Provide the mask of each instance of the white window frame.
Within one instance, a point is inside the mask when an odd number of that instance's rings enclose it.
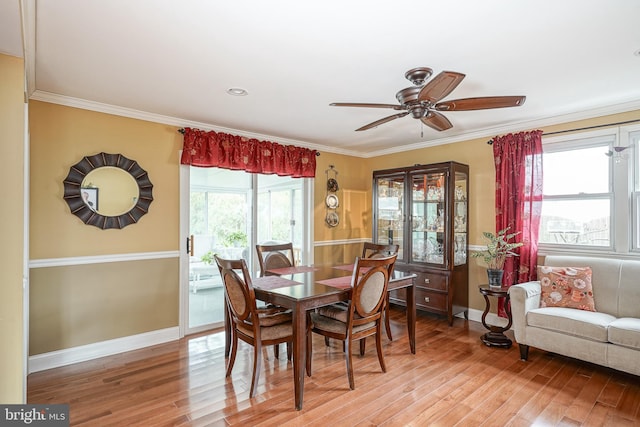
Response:
[[[640,154],[640,124],[622,127],[620,127],[620,134],[621,146],[629,147],[623,151],[623,159],[628,165],[629,172],[627,182],[630,198],[628,210],[631,221],[631,233],[629,237],[629,244],[631,252],[637,254],[640,258]]]
[[[617,258],[640,258],[640,250],[638,246],[640,227],[638,216],[640,209],[640,194],[633,194],[634,179],[639,180],[640,168],[637,157],[633,155],[640,138],[640,125],[623,127],[614,127],[553,137],[543,137],[543,152],[564,151],[570,148],[579,149],[591,147],[607,142],[609,146],[608,150],[612,150],[616,146],[625,146],[633,144],[632,137],[637,137],[634,148],[625,149],[619,163],[616,163],[613,155],[610,159],[609,193],[611,197],[610,230],[610,247],[600,247],[581,245],[539,243],[539,254],[544,255],[555,253],[566,253],[616,257]],[[598,194],[592,198],[601,198],[603,194]],[[608,148],[603,147],[603,156]]]

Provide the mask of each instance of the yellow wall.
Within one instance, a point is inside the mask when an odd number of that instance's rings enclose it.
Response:
[[[178,153],[183,139],[175,127],[41,102],[33,101],[30,106],[31,154],[31,213],[30,260],[172,251],[179,250],[179,164]],[[179,262],[176,258],[49,267],[31,269],[30,328],[30,354],[38,354],[166,328],[178,326]],[[120,229],[103,230],[84,223],[70,212],[69,206],[63,199],[63,181],[72,166],[86,156],[102,152],[119,153],[137,162],[146,171],[153,186],[153,201],[148,212],[139,222]]]
[[[365,159],[323,152],[317,159],[314,192],[314,240],[317,242],[336,241],[340,242],[351,239],[371,239],[371,171]],[[315,247],[315,264],[333,264],[353,261],[354,257],[361,253],[361,244],[357,243],[351,244],[340,243],[335,245]],[[336,178],[340,187],[336,194],[339,200],[339,207],[335,210],[339,217],[339,224],[335,227],[329,227],[324,220],[328,211],[325,200],[327,195],[327,178]],[[325,173],[329,168],[331,164],[338,173],[337,177],[333,172]]]
[[[156,259],[133,262],[121,262],[39,268],[31,269],[30,328],[30,354],[37,354],[173,327],[178,326],[178,258],[168,259]]]
[[[0,353],[0,402],[7,404],[16,403],[24,403],[24,379],[25,358],[23,342],[24,338],[23,283],[24,249],[24,222],[26,217],[24,206],[24,106],[24,64],[21,58],[0,55],[0,158],[2,162],[0,169],[0,179],[3,184],[0,188],[0,234],[2,243],[0,247],[0,336],[2,342]]]
[[[178,151],[181,147],[182,139],[175,127],[41,102],[33,101],[30,105],[31,159],[31,237],[30,241],[31,259],[39,259],[176,250],[179,245],[179,167]],[[77,217],[71,214],[69,207],[63,199],[63,181],[69,172],[70,167],[80,161],[84,156],[96,154],[101,152],[118,153],[137,162],[146,171],[153,186],[153,199],[149,212],[137,223],[121,229],[102,230],[96,227],[86,225]]]

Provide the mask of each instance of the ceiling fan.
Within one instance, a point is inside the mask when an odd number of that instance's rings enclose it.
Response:
[[[396,110],[402,110],[402,112],[380,119],[359,128],[355,131],[363,131],[402,117],[411,114],[413,118],[419,119],[426,125],[438,131],[443,131],[453,127],[451,123],[440,111],[463,111],[521,106],[527,98],[524,96],[501,96],[468,98],[439,102],[453,91],[465,77],[465,74],[449,71],[443,71],[425,84],[426,80],[432,75],[433,70],[427,67],[418,67],[405,72],[405,77],[414,84],[414,86],[403,89],[396,94],[396,98],[400,104],[354,103],[331,103],[332,106],[378,108],[390,108]]]

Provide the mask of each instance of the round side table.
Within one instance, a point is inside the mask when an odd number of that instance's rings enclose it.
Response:
[[[487,285],[480,285],[479,290],[485,300],[485,309],[482,316],[482,325],[490,331],[481,336],[481,340],[485,345],[506,348],[510,348],[512,344],[512,340],[505,336],[504,332],[510,328],[512,324],[512,318],[509,300],[508,287],[491,287]],[[490,310],[490,303],[489,296],[505,298],[504,306],[508,317],[508,324],[504,327],[489,325],[486,322],[486,317]]]

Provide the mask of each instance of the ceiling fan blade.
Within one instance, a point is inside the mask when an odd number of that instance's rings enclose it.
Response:
[[[355,130],[357,131],[362,131],[370,129],[387,122],[406,116],[406,115],[410,113],[407,111],[383,118],[368,124],[358,129]]]
[[[460,99],[442,102],[435,105],[435,109],[441,111],[460,111],[486,109],[500,108],[520,106],[525,103],[526,97],[524,96],[498,96],[494,97],[480,97]]]
[[[379,108],[391,108],[397,110],[401,110],[406,108],[402,105],[396,104],[388,104],[366,103],[331,103],[330,106],[353,107]]]
[[[444,115],[435,111],[430,110],[421,120],[424,124],[438,131],[443,131],[452,128],[453,125],[451,123]]]
[[[418,100],[423,101],[428,101],[432,103],[435,103],[450,94],[459,84],[465,77],[465,74],[448,71],[443,71],[427,83],[421,90],[418,96]]]

